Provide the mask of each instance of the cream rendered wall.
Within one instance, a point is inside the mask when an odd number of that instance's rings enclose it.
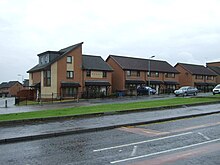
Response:
[[[41,97],[44,98],[51,98],[52,96],[52,92],[53,94],[53,98],[55,98],[59,95],[57,89],[57,62],[56,62],[52,64],[51,67],[51,86],[49,87],[44,87],[43,70],[41,73]]]
[[[30,86],[33,85],[33,81],[32,76],[33,73],[29,73],[29,84]]]

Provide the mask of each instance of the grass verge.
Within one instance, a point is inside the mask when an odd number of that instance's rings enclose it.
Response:
[[[138,109],[144,109],[171,106],[173,106],[191,104],[206,103],[210,102],[219,101],[219,98],[171,98],[173,99],[160,100],[146,101],[138,102],[124,103],[108,104],[92,106],[86,106],[69,108],[52,110],[45,110],[30,112],[17,113],[9,114],[1,114],[0,117],[0,121],[7,121],[20,120],[33,119],[42,118],[55,117],[70,116],[79,115],[90,114],[101,113],[119,111],[130,111]]]

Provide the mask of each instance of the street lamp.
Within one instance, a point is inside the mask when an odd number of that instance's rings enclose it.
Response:
[[[148,63],[148,85],[150,88],[150,59],[154,58],[156,56],[151,56],[150,58],[149,56]],[[150,96],[150,90],[149,88],[148,93]]]
[[[21,76],[22,80],[22,85],[24,82],[23,83],[24,80],[24,76],[20,74],[16,75],[19,76]]]

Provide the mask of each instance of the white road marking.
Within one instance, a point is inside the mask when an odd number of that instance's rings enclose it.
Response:
[[[144,158],[152,156],[166,153],[180,150],[189,148],[201,145],[210,143],[220,141],[220,137],[219,139],[216,139],[208,141],[203,142],[190,145],[177,148],[169,149],[171,150],[166,150],[154,153],[146,154],[148,155],[143,155],[135,157],[127,158],[128,159],[123,159],[115,161],[109,162],[112,164],[114,164],[128,161],[137,159]]]
[[[207,140],[210,140],[210,138],[200,132],[197,133]]]
[[[111,147],[105,148],[94,150],[93,151],[93,152],[97,152],[102,151],[113,149],[125,147],[134,145],[146,143],[156,141],[162,140],[166,139],[171,138],[182,136],[188,135],[194,133],[192,132],[188,132],[184,133],[175,135],[168,136],[155,139],[154,139],[143,141],[132,143],[125,144]]]
[[[137,150],[137,146],[134,146],[133,150],[131,154],[132,157],[135,156]]]

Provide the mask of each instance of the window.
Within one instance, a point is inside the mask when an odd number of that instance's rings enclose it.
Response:
[[[103,71],[103,79],[105,77],[106,79],[107,75],[107,72],[105,71]]]
[[[67,63],[72,63],[72,56],[67,56]]]
[[[175,78],[175,74],[173,73],[165,73],[165,77],[168,78]]]
[[[201,80],[203,79],[203,76],[201,75],[196,75],[195,78]]]
[[[72,71],[67,71],[67,78],[70,79],[74,78],[74,72]]]
[[[44,74],[44,86],[51,86],[51,71],[49,70],[45,70],[47,71],[44,71],[43,76]]]
[[[209,80],[214,80],[214,76],[206,76],[206,79]]]
[[[44,60],[45,60],[45,64],[48,63],[49,63],[49,55],[45,55]]]
[[[131,76],[131,71],[126,71],[126,75],[129,76]]]
[[[86,76],[89,77],[91,77],[91,71],[89,70],[86,71]]]
[[[150,72],[150,77],[159,77],[159,72]],[[149,72],[147,74],[149,77]]]
[[[74,87],[66,87],[68,88],[63,88],[63,97],[75,97],[77,95],[78,91],[78,89]]]
[[[140,77],[140,71],[134,71],[128,70],[127,72],[126,70],[126,75],[130,77],[131,76],[136,77]]]
[[[39,57],[39,62],[40,64],[44,64],[44,60],[43,57]]]

